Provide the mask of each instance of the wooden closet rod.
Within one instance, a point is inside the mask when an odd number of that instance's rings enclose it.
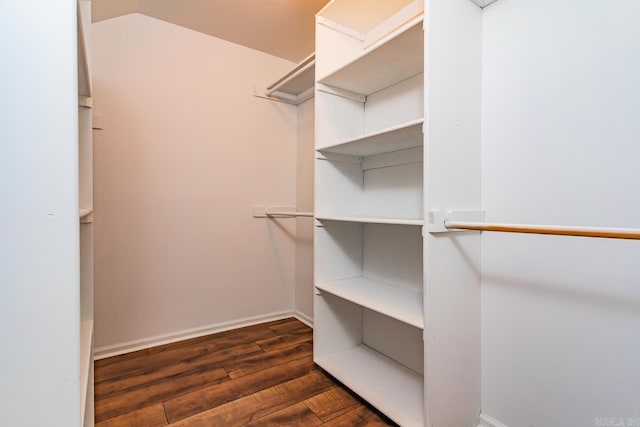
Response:
[[[537,234],[552,235],[575,236],[603,238],[625,239],[640,240],[640,229],[610,228],[586,227],[558,226],[548,226],[521,224],[486,223],[478,222],[454,221],[445,221],[444,226],[448,229],[457,229],[486,231]]]

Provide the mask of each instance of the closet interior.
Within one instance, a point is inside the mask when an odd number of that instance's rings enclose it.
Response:
[[[62,26],[68,12],[39,7],[53,15],[47,37],[25,38],[43,23],[29,20],[26,6],[0,7],[0,26],[26,43],[23,54],[0,42],[8,59],[23,68],[8,68],[7,122],[0,135],[12,144],[0,148],[2,183],[19,183],[21,191],[6,191],[8,205],[21,209],[22,228],[7,221],[8,250],[3,254],[0,281],[8,283],[3,323],[16,328],[7,340],[16,344],[20,334],[50,349],[52,367],[42,370],[29,357],[38,352],[24,344],[7,362],[8,384],[21,401],[32,397],[26,385],[43,378],[43,410],[53,425],[69,425],[69,411],[79,426],[105,425],[123,414],[109,414],[110,397],[142,392],[124,383],[94,391],[95,362],[133,353],[155,356],[193,338],[198,359],[206,336],[271,322],[246,342],[234,337],[248,351],[231,375],[222,368],[184,395],[206,389],[210,399],[200,412],[214,411],[212,386],[237,379],[259,356],[281,362],[294,353],[335,381],[400,426],[471,427],[606,425],[614,418],[640,426],[637,402],[638,316],[638,201],[633,188],[639,131],[633,106],[638,94],[637,5],[631,0],[588,4],[574,0],[523,2],[515,0],[315,0],[313,53],[278,56],[244,33],[225,39],[197,18],[191,28],[182,22],[192,10],[164,1],[138,1],[92,22],[91,0],[73,0],[76,22]],[[61,87],[72,81],[77,106],[32,77],[49,110],[39,113],[44,131],[12,116],[32,117],[23,100],[30,98],[18,76],[37,69]],[[43,415],[22,404],[6,408],[8,423],[42,425]],[[162,381],[160,365],[132,369],[155,385]],[[148,405],[169,426],[164,394]],[[243,31],[263,31],[262,23],[244,10]],[[66,57],[66,67],[55,68],[49,52]],[[223,339],[206,352],[232,352]],[[312,327],[286,324],[291,316]],[[295,404],[312,412],[307,399]],[[186,409],[177,423],[195,415]],[[259,6],[278,10],[279,1]],[[73,44],[73,62],[64,52]],[[103,131],[94,145],[96,124]],[[30,165],[19,172],[11,163]],[[51,155],[52,140],[60,156]]]

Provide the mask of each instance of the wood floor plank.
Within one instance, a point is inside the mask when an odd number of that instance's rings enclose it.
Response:
[[[273,425],[294,425],[313,426],[321,422],[325,425],[394,425],[313,364],[312,356],[312,329],[295,319],[289,318],[156,347],[95,362],[96,397],[95,408],[97,427],[159,427],[173,423],[186,426]]]
[[[168,421],[172,423],[193,415],[227,403],[242,397],[247,396],[309,373],[320,370],[314,366],[312,356],[306,356],[283,364],[237,378],[224,383],[212,386],[165,401],[164,405]]]
[[[277,324],[270,325],[269,328],[277,334],[280,335],[288,334],[305,333],[312,332],[311,328],[294,318],[290,318]]]
[[[207,340],[201,341],[191,345],[173,346],[161,351],[153,352],[145,356],[131,359],[124,359],[120,362],[116,362],[96,368],[95,375],[97,381],[102,381],[124,375],[128,375],[147,368],[169,364],[182,359],[194,357],[202,354],[219,351],[228,348],[240,345],[253,343],[260,340],[278,337],[272,330],[267,327],[256,328],[240,330],[235,334],[228,332],[217,334],[222,336],[210,336]]]
[[[94,427],[158,427],[167,426],[167,422],[162,404],[155,404],[111,419],[97,423]]]
[[[294,317],[288,317],[282,319],[265,323],[261,324],[271,328],[275,326],[293,323],[303,323]]]
[[[306,375],[260,391],[200,413],[170,425],[172,427],[197,427],[220,426],[231,427],[245,425],[253,421],[257,421],[280,410],[299,403],[306,398],[324,391],[333,386],[333,382],[329,377],[318,371],[314,371]],[[310,415],[314,414],[309,410]]]
[[[292,345],[305,342],[312,342],[313,337],[312,330],[310,329],[307,331],[292,333],[287,333],[264,339],[258,340],[255,342],[265,351],[270,351],[283,349]]]
[[[337,386],[325,392],[310,398],[304,401],[307,407],[318,417],[324,422],[338,417],[362,405],[358,400],[342,387]]]
[[[262,351],[242,358],[224,363],[223,366],[231,378],[236,378],[290,361],[302,357],[312,355],[313,348],[311,342],[304,342],[278,350],[266,352]]]
[[[245,425],[245,427],[297,427],[301,426],[310,427],[318,426],[322,424],[322,420],[315,415],[304,403],[300,402],[252,422]]]
[[[198,369],[188,374],[140,388],[125,392],[109,397],[95,401],[95,416],[96,422],[98,422],[158,403],[164,400],[203,388],[229,379],[226,372],[223,368],[218,368],[212,369],[206,366]]]
[[[98,400],[126,391],[148,386],[152,384],[192,373],[194,370],[213,369],[223,367],[224,362],[263,352],[261,348],[254,343],[251,343],[207,353],[199,354],[197,356],[180,360],[176,363],[158,366],[153,367],[137,371],[131,375],[116,377],[108,380],[97,382],[94,389],[95,399]]]
[[[209,341],[236,335],[240,333],[246,337],[256,333],[256,339],[262,339],[257,336],[267,335],[262,337],[274,336],[270,327],[279,325],[290,321],[295,318],[288,318],[286,319],[264,323],[216,333],[162,345],[127,353],[120,355],[97,360],[95,362],[95,368],[98,370],[112,364],[116,364],[131,360],[138,358],[144,358],[152,354],[158,353],[178,347],[190,346]]]
[[[392,426],[396,425],[385,420],[366,406],[362,406],[362,405],[346,413],[323,424],[324,427],[350,427],[367,426],[371,427]]]

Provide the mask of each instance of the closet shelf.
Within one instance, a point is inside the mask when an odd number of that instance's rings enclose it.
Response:
[[[88,223],[92,222],[92,215],[94,210],[92,206],[87,208],[83,208],[79,209],[79,218],[81,223]]]
[[[424,66],[424,37],[422,25],[424,17],[422,15],[407,23],[399,30],[388,35],[367,49],[359,56],[341,68],[317,80],[321,84],[367,96],[414,76],[423,72]]]
[[[298,64],[285,75],[267,87],[264,96],[268,98],[296,105],[298,105],[313,97],[314,93],[315,73],[315,53],[313,53]]]
[[[410,148],[418,147],[423,145],[423,135],[422,126],[424,122],[423,118],[405,123],[344,141],[333,145],[317,149],[323,153],[330,153],[359,156],[368,156]]]
[[[403,426],[423,426],[423,403],[424,399],[423,388],[423,376],[376,351],[365,345],[359,345],[346,351],[334,353],[316,358],[316,363],[393,420]]]
[[[366,216],[368,217],[360,216],[346,216],[324,215],[320,215],[316,214],[315,219],[319,220],[363,223],[383,224],[398,225],[403,225],[420,226],[424,224],[423,219],[415,218],[416,219],[406,218],[394,218],[380,217]]]
[[[93,320],[91,319],[81,321],[80,328],[80,350],[81,398],[81,407],[82,415],[81,419],[84,419],[84,412],[86,408],[86,404],[90,383],[91,372],[93,336]]]
[[[424,322],[422,302],[422,293],[361,276],[359,277],[340,280],[331,282],[316,284],[316,288],[336,296],[421,329],[424,329]]]

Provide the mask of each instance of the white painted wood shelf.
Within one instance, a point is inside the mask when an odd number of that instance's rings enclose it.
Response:
[[[360,55],[339,69],[326,76],[318,78],[318,83],[366,96],[370,95],[423,72],[424,66],[424,54],[423,16],[414,19],[368,48]]]
[[[340,216],[316,214],[315,219],[322,221],[336,221],[345,222],[366,223],[379,224],[402,225],[420,226],[424,224],[423,219],[417,218],[394,218],[384,217],[362,216],[350,216],[342,215]]]
[[[264,97],[271,99],[296,105],[298,105],[313,97],[314,93],[315,77],[315,53],[308,56],[282,77],[268,86],[264,93]]]
[[[316,288],[390,317],[418,328],[424,329],[424,320],[422,302],[423,297],[421,293],[362,276],[353,278],[324,283],[315,284]]]
[[[384,129],[380,131],[370,133],[357,138],[353,138],[330,146],[318,149],[321,153],[331,153],[358,156],[367,156],[385,153],[410,148],[419,147],[423,145],[423,127],[424,119],[418,119]]]
[[[86,208],[80,208],[79,211],[79,218],[81,218],[81,219],[86,217],[93,213],[93,207],[88,207]]]
[[[365,345],[359,345],[348,350],[316,358],[316,363],[347,386],[399,424],[406,427],[415,426],[424,426],[423,413],[424,394],[423,389],[423,376]]]

